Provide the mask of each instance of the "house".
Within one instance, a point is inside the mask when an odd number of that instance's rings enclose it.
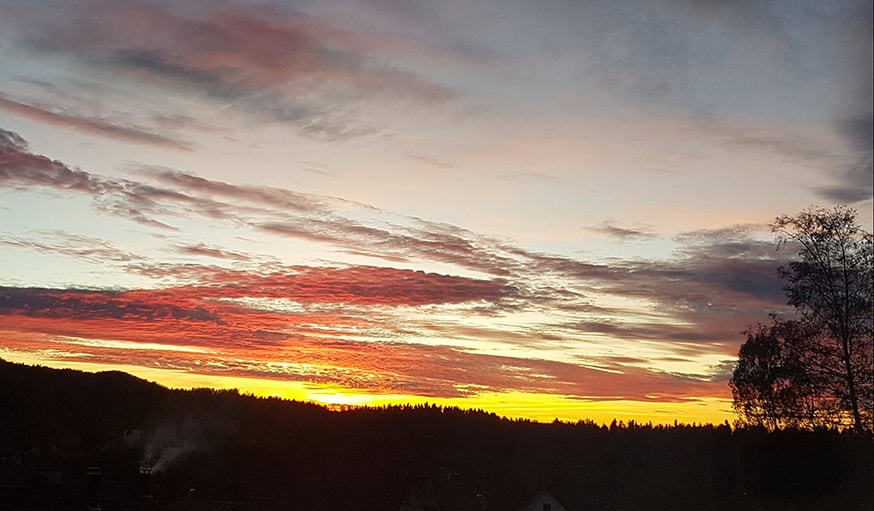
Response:
[[[516,511],[567,511],[567,508],[560,503],[552,493],[546,490],[542,490],[531,498],[524,504],[521,506],[516,508]]]
[[[432,479],[428,476],[413,477],[410,481],[410,487],[409,498],[402,503],[399,511],[440,511],[435,492]]]

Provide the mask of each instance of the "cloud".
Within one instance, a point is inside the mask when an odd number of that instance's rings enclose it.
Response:
[[[181,236],[157,238],[161,250],[191,264],[157,263],[100,240],[58,231],[9,235],[0,240],[6,247],[53,252],[91,261],[103,260],[156,282],[152,288],[123,291],[6,288],[2,304],[3,328],[35,336],[89,338],[88,354],[103,361],[137,360],[155,366],[240,375],[339,383],[357,388],[415,392],[427,395],[462,395],[476,389],[546,391],[587,398],[679,399],[690,392],[724,396],[724,368],[706,369],[742,341],[738,331],[786,302],[775,270],[781,261],[754,225],[684,233],[673,239],[679,248],[666,260],[618,259],[602,262],[538,252],[513,241],[337,198],[276,188],[221,181],[170,168],[133,166],[125,179],[86,171],[34,152],[18,134],[0,130],[0,186],[15,190],[46,188],[89,198],[97,212],[129,219],[153,233],[179,228]],[[524,51],[543,59],[539,46],[528,49],[525,30],[547,25],[562,69],[609,92],[670,114],[715,121],[712,135],[729,148],[772,152],[797,162],[837,171],[835,185],[818,190],[836,200],[863,200],[871,195],[870,118],[862,93],[832,114],[851,150],[849,159],[794,135],[777,134],[753,120],[747,127],[725,121],[739,104],[760,119],[767,97],[750,93],[804,79],[810,54],[791,34],[811,15],[826,11],[811,4],[786,17],[778,4],[670,1],[670,13],[641,4],[553,5],[537,9],[561,19],[555,25],[533,18],[518,24],[519,5],[495,7],[502,17],[484,30],[476,16],[460,16],[472,32],[436,30],[458,25],[435,4],[384,4],[384,12],[422,25],[399,24],[387,36],[383,20],[339,20],[280,6],[222,1],[185,3],[124,1],[58,3],[49,10],[18,2],[3,23],[5,51],[35,54],[37,64],[52,62],[101,82],[108,76],[136,102],[162,97],[169,103],[147,107],[140,117],[119,115],[110,101],[87,108],[42,89],[48,100],[20,94],[2,96],[1,109],[45,123],[149,145],[188,145],[173,132],[201,128],[186,112],[174,117],[176,104],[209,106],[219,119],[278,122],[309,136],[340,140],[379,129],[361,118],[375,106],[441,108],[455,101],[458,93],[426,75],[440,45],[448,62],[476,44],[519,35],[504,55],[484,47],[445,76],[476,89],[527,68]],[[282,266],[201,234],[216,225],[282,248],[314,243],[376,261],[375,265]],[[655,238],[653,226],[606,220],[585,229],[623,241]],[[97,342],[103,339],[211,347],[180,358]],[[408,147],[402,153],[437,170],[452,167],[450,160]],[[546,78],[558,104],[571,94],[559,87],[571,77],[551,74]],[[516,98],[531,99],[537,83],[521,80]],[[587,101],[590,83],[573,90],[574,100]],[[665,369],[673,364],[694,366],[685,376]],[[774,69],[745,59],[750,48]],[[464,13],[489,14],[489,7],[466,7]],[[870,54],[870,36],[859,46],[862,57]],[[506,68],[473,69],[473,62]],[[785,112],[779,102],[765,113]],[[71,82],[57,81],[59,89],[71,89]],[[532,66],[530,80],[541,79]]]
[[[451,391],[453,383],[425,373],[430,365],[421,360],[418,345],[405,343],[395,346],[394,340],[417,334],[396,329],[394,319],[410,313],[414,308],[501,301],[515,292],[505,283],[387,268],[367,267],[326,268],[306,267],[287,268],[281,273],[256,274],[212,267],[188,265],[178,269],[199,283],[168,288],[115,291],[0,287],[0,324],[8,349],[74,351],[105,363],[131,363],[212,373],[336,383],[377,391],[381,388],[421,388],[432,396]],[[295,365],[273,374],[277,361]],[[388,372],[384,381],[374,378]],[[448,364],[443,356],[438,365]]]
[[[184,292],[169,290],[116,293],[16,288],[0,288],[0,305],[4,332],[15,331],[6,348],[22,350],[53,350],[49,356],[63,357],[72,352],[106,364],[132,364],[213,374],[333,384],[373,392],[402,393],[444,397],[464,396],[483,391],[551,392],[593,400],[622,399],[679,399],[690,394],[723,396],[725,385],[681,377],[643,368],[604,362],[600,368],[584,367],[574,363],[471,352],[467,349],[396,341],[404,339],[385,318],[351,317],[317,309],[290,310],[245,308],[236,303],[208,300],[209,309],[192,306]],[[355,337],[374,331],[382,331],[384,338],[359,341]]]
[[[17,247],[45,253],[50,252],[80,258],[91,262],[103,264],[109,261],[126,262],[141,260],[141,256],[125,251],[117,247],[112,243],[98,238],[66,232],[61,230],[48,230],[32,233],[27,237],[0,233],[0,244],[13,247]]]
[[[455,165],[444,160],[428,156],[417,154],[412,154],[408,156],[413,160],[417,162],[422,163],[429,166],[434,167],[441,169],[454,169]]]
[[[98,303],[102,297],[114,303],[133,300],[142,300],[144,304],[169,299],[205,304],[210,301],[256,298],[261,299],[292,300],[299,303],[336,304],[364,306],[415,306],[433,304],[450,304],[477,301],[495,302],[516,296],[517,291],[502,280],[485,280],[381,267],[285,267],[282,272],[255,273],[197,265],[184,265],[175,268],[184,276],[196,280],[196,284],[167,289],[151,294],[147,291],[112,292],[105,295],[95,291],[84,295],[75,290],[68,295],[59,290],[35,290],[33,296],[38,300],[56,300],[58,304],[70,302],[70,307],[40,305],[27,301],[27,290],[17,291],[13,288],[5,290],[14,294],[15,300],[7,296],[9,310],[29,310],[51,315],[57,311],[74,308],[79,304]],[[173,267],[164,269],[164,275],[174,273]],[[113,305],[109,309],[116,310],[124,307]]]
[[[260,186],[235,185],[188,174],[174,169],[150,166],[138,166],[135,170],[166,185],[212,196],[243,200],[261,205],[269,206],[303,212],[318,213],[325,213],[329,211],[329,207],[324,199],[314,195],[294,192],[289,190]]]
[[[432,231],[422,228],[408,228],[397,226],[391,229],[370,226],[342,217],[328,218],[312,218],[302,221],[267,222],[255,225],[260,230],[272,234],[337,245],[355,252],[366,251],[384,256],[390,260],[405,259],[432,260],[455,265],[497,276],[510,276],[521,263],[485,238],[462,236]]]
[[[555,4],[530,16],[547,17],[551,33],[546,38],[565,61],[572,58],[581,70],[575,77],[581,85],[608,101],[615,100],[618,108],[633,107],[635,117],[652,115],[682,121],[696,137],[715,135],[715,143],[733,152],[739,147],[756,152],[769,152],[799,166],[811,167],[833,176],[834,183],[813,190],[830,201],[849,203],[872,199],[871,129],[872,121],[872,7],[870,1],[806,2],[800,6],[783,2],[662,0],[649,2]],[[811,127],[822,134],[839,136],[838,144],[830,135],[811,140]]]
[[[29,187],[38,186],[91,195],[98,210],[128,218],[141,224],[165,229],[170,228],[174,218],[190,218],[192,214],[215,220],[246,224],[264,232],[334,244],[355,251],[377,251],[391,259],[413,257],[450,263],[497,275],[508,275],[519,263],[494,242],[464,230],[412,219],[404,220],[420,224],[414,227],[403,226],[376,220],[372,226],[342,215],[342,207],[379,216],[385,214],[367,205],[273,188],[233,185],[167,169],[141,168],[142,173],[158,181],[159,185],[127,179],[116,179],[91,174],[29,152],[26,142],[17,135],[6,131],[0,141],[0,185]]]
[[[132,0],[116,2],[86,0],[65,5],[53,16],[37,16],[23,8],[16,11],[27,30],[18,29],[18,43],[39,51],[70,58],[89,68],[123,74],[128,78],[202,97],[232,111],[240,112],[255,120],[287,124],[303,134],[326,139],[344,139],[370,132],[372,128],[357,120],[356,110],[363,102],[375,100],[401,101],[413,105],[441,104],[455,98],[456,92],[364,53],[385,44],[374,36],[334,27],[291,7],[265,4],[236,4],[224,1],[202,1],[182,5]]]
[[[121,188],[121,184],[97,178],[86,172],[70,168],[60,162],[52,160],[44,156],[31,153],[27,142],[17,134],[0,128],[0,184],[26,186],[46,186],[58,189],[97,195]]]
[[[859,117],[845,119],[839,123],[839,132],[847,141],[850,151],[850,162],[838,172],[839,185],[824,187],[818,189],[819,194],[828,200],[843,204],[871,200],[874,195],[874,164],[872,164],[872,140],[874,136],[874,116],[870,111],[866,116],[863,112]],[[869,95],[872,90],[869,85]]]
[[[773,241],[762,241],[763,233],[769,232],[769,227],[763,224],[741,224],[722,228],[698,230],[681,233],[674,237],[674,241],[678,243],[682,252],[694,257],[723,258],[723,259],[770,260],[778,256]]]
[[[0,128],[0,147],[1,147],[7,150],[16,150],[24,152],[29,150],[29,144],[25,139],[16,133]]]
[[[219,273],[210,277],[210,282],[227,284],[217,294],[221,297],[250,297],[287,298],[306,303],[336,303],[366,305],[406,305],[445,304],[475,301],[499,301],[505,298],[513,298],[518,292],[503,280],[484,280],[380,267],[355,266],[340,268],[314,268],[292,267],[293,274],[272,273],[263,276],[230,272]],[[208,297],[213,288],[197,290]]]
[[[16,135],[5,131],[4,160],[0,161],[0,182],[20,186],[45,186],[92,195],[98,210],[127,217],[145,225],[164,226],[174,218],[189,218],[193,215],[209,220],[242,224],[266,233],[335,245],[349,252],[363,252],[392,261],[437,261],[498,277],[514,279],[520,293],[547,296],[560,297],[559,290],[573,285],[585,289],[637,296],[671,297],[688,286],[723,286],[722,291],[760,293],[767,299],[773,299],[772,279],[759,279],[773,262],[768,259],[769,244],[749,237],[750,226],[735,227],[733,231],[687,233],[676,238],[683,246],[679,261],[615,261],[610,264],[594,264],[566,257],[532,252],[515,246],[508,241],[480,235],[456,226],[390,214],[367,205],[273,188],[228,184],[168,169],[143,168],[142,175],[157,180],[158,184],[102,177],[68,167],[59,162],[28,152],[26,142]],[[544,279],[570,279],[565,287],[548,284]],[[664,295],[653,293],[664,284]],[[624,235],[644,233],[640,229]]]
[[[54,112],[35,106],[12,100],[0,92],[0,110],[8,112],[35,121],[57,126],[80,130],[128,142],[172,148],[182,150],[191,150],[189,143],[146,130],[142,128],[124,125],[103,118],[91,117]]]
[[[211,246],[201,243],[195,244],[186,244],[176,247],[176,251],[182,254],[189,255],[210,257],[214,258],[241,261],[246,261],[252,259],[248,256],[240,253],[227,250],[217,247]]]
[[[800,80],[809,79],[813,85],[823,78],[822,70],[827,68],[831,97],[823,98],[818,90],[808,92],[811,101],[830,103],[827,114],[834,131],[843,139],[849,152],[845,156],[841,150],[825,151],[812,147],[803,140],[755,136],[738,136],[733,142],[772,150],[790,157],[806,165],[814,164],[835,174],[837,184],[815,189],[821,197],[840,203],[852,203],[872,199],[872,124],[874,117],[872,105],[872,3],[862,0],[809,5],[799,9],[789,9],[778,3],[747,2],[729,5],[718,2],[695,2],[694,8],[687,0],[669,0],[668,4],[678,4],[683,12],[719,20],[731,20],[733,29],[747,32],[751,29],[772,40],[782,66],[786,66]],[[818,73],[810,73],[813,61],[820,61]]]
[[[639,224],[629,227],[624,227],[614,220],[610,219],[602,222],[596,226],[584,227],[585,230],[602,234],[622,240],[651,239],[658,237],[652,230],[651,226]]]
[[[119,179],[100,176],[70,167],[60,162],[30,152],[27,142],[15,133],[0,129],[0,185],[18,187],[45,187],[62,191],[79,193],[92,196],[94,207],[101,211],[128,218],[142,225],[164,229],[175,229],[170,224],[157,220],[156,216],[186,217],[193,208],[200,214],[217,218],[229,218],[228,205],[208,198],[201,198],[127,179]]]
[[[872,167],[872,126],[874,122],[874,95],[871,90],[874,85],[874,56],[871,42],[874,35],[874,7],[870,2],[859,0],[846,3],[840,11],[849,21],[841,34],[845,45],[837,60],[841,63],[841,111],[835,122],[836,130],[845,140],[850,152],[847,164],[838,173],[839,185],[818,190],[822,196],[840,203],[870,201],[874,195],[874,171]]]
[[[171,344],[185,343],[217,351],[210,371],[329,382],[438,395],[458,395],[480,387],[558,392],[579,396],[680,396],[678,388],[722,394],[703,366],[734,356],[742,328],[785,305],[776,269],[780,261],[756,224],[679,234],[674,240],[680,248],[667,260],[615,259],[603,264],[528,250],[508,240],[485,236],[454,225],[394,214],[365,204],[274,188],[232,184],[165,168],[137,167],[138,180],[103,177],[30,152],[24,139],[7,131],[0,132],[0,184],[16,187],[48,187],[93,197],[96,209],[151,226],[179,220],[240,225],[267,234],[328,244],[350,253],[361,253],[409,267],[438,262],[481,278],[376,266],[291,266],[247,259],[244,253],[193,239],[181,243],[170,237],[169,251],[215,259],[216,265],[162,263],[129,257],[111,245],[91,244],[131,273],[157,280],[157,288],[114,292],[10,288],[2,308],[5,328],[36,334]],[[60,247],[69,240],[72,257],[102,257],[87,250],[88,240],[64,233],[35,233],[33,238],[19,237],[8,241],[21,248]],[[191,369],[194,361],[150,353],[142,363]],[[270,362],[281,359],[299,364],[291,369],[269,369]],[[645,227],[633,229],[607,222],[601,226],[636,231],[622,236],[646,234]],[[689,368],[687,376],[667,374],[677,364]],[[597,351],[607,342],[622,352],[606,354]],[[491,328],[471,324],[470,319],[488,317]],[[125,360],[126,352],[114,359],[101,350],[99,360]],[[639,367],[634,358],[651,359],[653,367]]]
[[[799,133],[794,133],[783,128],[778,132],[772,129],[735,121],[709,114],[702,114],[691,120],[695,131],[713,136],[717,142],[735,149],[746,149],[778,155],[798,165],[811,166],[828,169],[840,164],[842,158],[837,150],[825,146]]]
[[[109,318],[130,321],[159,321],[165,319],[173,319],[191,321],[217,321],[217,316],[204,308],[188,308],[163,300],[140,300],[122,292],[71,290],[56,290],[37,288],[18,288],[0,287],[0,314],[4,315],[19,314],[30,317],[45,318],[60,318],[85,320]]]

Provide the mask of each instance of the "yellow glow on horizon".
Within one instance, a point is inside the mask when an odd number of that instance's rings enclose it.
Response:
[[[36,353],[27,353],[0,348],[0,357],[12,362],[93,372],[117,370],[172,388],[189,389],[193,388],[236,389],[240,392],[262,397],[279,397],[284,399],[313,402],[331,407],[342,406],[378,406],[428,403],[443,406],[454,406],[466,409],[480,409],[502,416],[548,422],[556,419],[572,422],[589,419],[599,424],[608,424],[614,419],[626,421],[634,420],[640,423],[671,424],[676,420],[681,423],[717,424],[734,419],[730,399],[711,397],[690,398],[684,401],[584,400],[569,396],[511,391],[499,392],[484,392],[464,397],[438,397],[407,394],[380,394],[333,385],[304,382],[194,373],[182,370],[128,365],[112,365],[76,360],[57,360],[41,357]]]

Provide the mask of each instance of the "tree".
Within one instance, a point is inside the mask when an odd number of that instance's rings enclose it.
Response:
[[[800,257],[779,268],[779,273],[784,282],[789,304],[796,308],[796,318],[785,322],[772,315],[772,325],[748,332],[731,383],[735,407],[741,423],[765,425],[772,428],[790,425],[812,427],[823,425],[851,426],[857,430],[874,430],[874,302],[874,238],[858,225],[856,212],[850,208],[839,206],[830,210],[812,207],[794,216],[779,216],[771,226],[780,248],[791,247]]]
[[[747,339],[740,349],[739,360],[730,383],[734,401],[733,405],[741,424],[763,426],[771,430],[788,427],[805,427],[828,426],[840,419],[841,412],[834,397],[817,392],[819,387],[810,371],[806,370],[801,349],[810,333],[803,323],[796,321],[782,321],[772,315],[772,325],[759,324],[745,332]]]

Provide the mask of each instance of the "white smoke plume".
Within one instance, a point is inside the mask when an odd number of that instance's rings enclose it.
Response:
[[[141,466],[148,468],[157,473],[166,471],[169,467],[193,453],[207,449],[214,444],[217,436],[224,433],[226,429],[221,422],[213,418],[197,417],[189,415],[182,418],[165,422],[160,425],[145,438],[144,451]]]

